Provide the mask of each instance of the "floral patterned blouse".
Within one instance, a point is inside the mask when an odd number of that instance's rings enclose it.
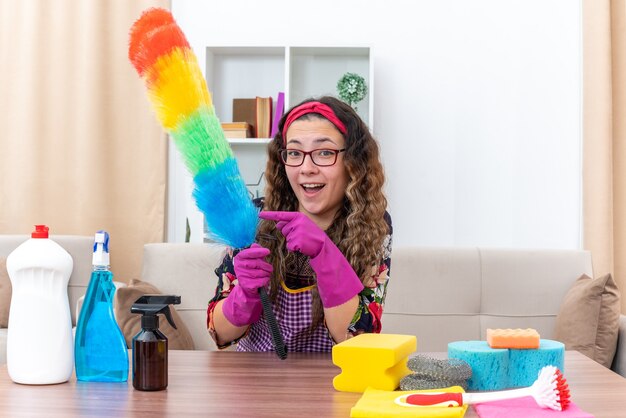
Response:
[[[323,323],[313,334],[301,331],[311,326],[311,299],[308,291],[315,285],[315,274],[309,264],[308,257],[298,254],[286,266],[286,276],[279,291],[278,303],[280,307],[277,320],[289,351],[329,351],[334,343]],[[384,216],[389,228],[389,234],[384,238],[381,261],[378,266],[373,266],[370,278],[364,282],[364,289],[360,292],[358,308],[348,328],[348,334],[353,336],[363,333],[379,333],[382,327],[381,320],[389,277],[392,241],[392,227],[390,215],[386,212]],[[221,266],[214,270],[219,279],[214,297],[209,301],[207,323],[211,336],[217,341],[212,315],[218,301],[226,298],[237,283],[232,260],[239,250],[234,250],[226,255]],[[271,351],[272,347],[269,336],[265,330],[266,324],[252,324],[245,336],[219,347],[224,348],[239,342],[238,350],[253,351]],[[281,316],[280,311],[285,311],[285,307],[299,313],[297,324],[289,314]],[[259,323],[265,320],[262,316]],[[302,310],[307,311],[303,316]]]

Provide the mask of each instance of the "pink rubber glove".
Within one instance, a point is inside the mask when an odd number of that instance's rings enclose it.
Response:
[[[319,293],[324,307],[331,308],[347,302],[363,289],[363,285],[351,266],[338,248],[319,227],[304,214],[297,212],[282,212],[262,211],[258,216],[263,219],[277,221],[276,226],[286,238],[287,242],[286,246],[289,251],[298,251],[310,257],[310,264],[316,274]]]
[[[269,250],[257,244],[253,244],[250,248],[243,250],[236,255],[233,261],[235,273],[238,283],[230,293],[223,303],[222,308],[223,313],[227,320],[234,325],[239,327],[251,324],[257,321],[260,317],[262,313],[262,306],[259,294],[258,289],[265,286],[269,283],[271,274],[273,270],[272,265],[263,259],[271,252]]]

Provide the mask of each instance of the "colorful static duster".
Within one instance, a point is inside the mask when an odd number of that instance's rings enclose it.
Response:
[[[211,97],[193,52],[185,36],[174,20],[170,12],[164,9],[153,8],[144,12],[131,28],[129,50],[129,59],[146,84],[150,99],[161,123],[171,136],[194,179],[195,188],[193,193],[197,206],[204,215],[212,239],[234,248],[248,247],[254,242],[258,221],[258,211],[250,199],[233,154],[224,134],[211,101]],[[274,316],[267,293],[263,287],[258,290],[263,306],[264,314],[272,335],[277,355],[283,360],[287,357],[286,347]]]
[[[204,215],[212,239],[235,248],[247,247],[254,242],[258,219],[258,211],[251,201],[232,151],[226,139],[214,109],[210,95],[194,54],[184,34],[174,20],[170,12],[164,9],[153,8],[144,12],[130,29],[129,59],[146,84],[151,102],[163,127],[170,134],[188,169],[193,176],[195,188],[193,194],[197,206]]]

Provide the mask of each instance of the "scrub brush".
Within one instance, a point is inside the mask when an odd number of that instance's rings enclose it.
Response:
[[[558,368],[551,366],[545,366],[540,370],[538,378],[531,386],[524,388],[511,390],[479,393],[457,393],[443,392],[417,393],[406,396],[405,403],[408,406],[428,407],[433,406],[459,406],[480,403],[531,396],[540,407],[560,411],[565,410],[570,402],[570,394],[567,382]]]

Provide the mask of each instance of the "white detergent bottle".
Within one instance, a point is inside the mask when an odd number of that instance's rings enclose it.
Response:
[[[59,244],[48,238],[48,227],[44,225],[36,225],[36,230],[32,233],[32,237],[20,245],[8,256],[6,265],[12,286],[12,293],[7,340],[7,367],[9,375],[14,382],[24,384],[54,384],[68,381],[72,373],[74,364],[72,327],[67,290],[73,267],[72,257]]]

